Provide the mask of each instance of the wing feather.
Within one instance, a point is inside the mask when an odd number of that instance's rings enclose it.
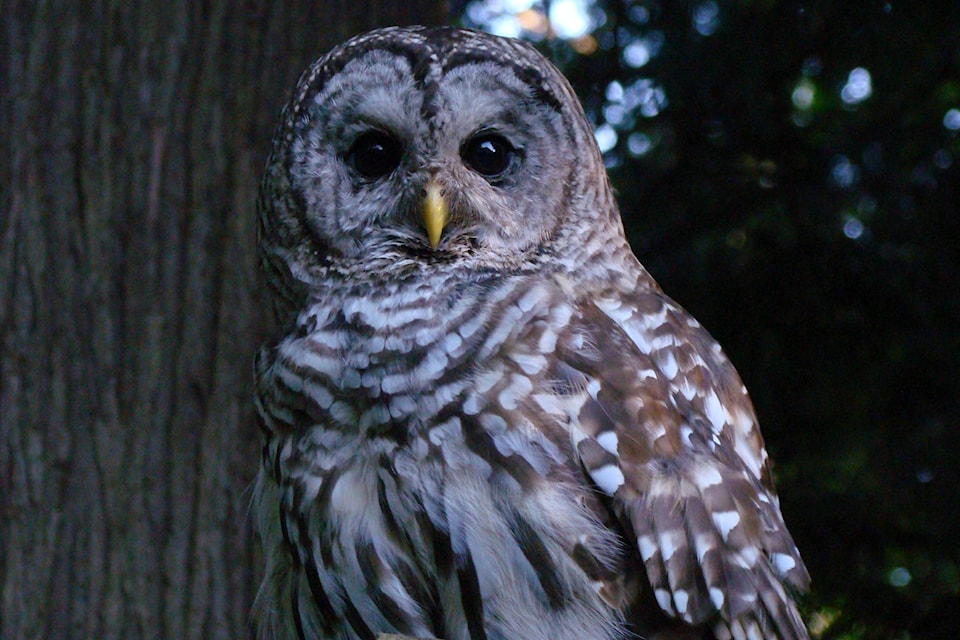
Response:
[[[750,401],[736,372],[714,340],[693,319],[658,290],[636,292],[610,291],[604,296],[581,300],[555,347],[560,363],[550,371],[583,390],[578,412],[571,419],[576,453],[588,479],[606,496],[624,531],[632,534],[655,599],[665,614],[695,625],[712,624],[717,634],[729,637],[808,638],[791,593],[806,588],[809,578],[781,515],[766,454]]]

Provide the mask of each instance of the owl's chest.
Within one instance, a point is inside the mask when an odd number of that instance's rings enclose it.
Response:
[[[478,363],[469,359],[470,353],[462,335],[426,308],[399,313],[364,316],[364,320],[316,331],[304,339],[305,366],[301,370],[310,372],[311,378],[328,390],[331,402],[328,407],[319,406],[327,413],[326,427],[353,432],[358,435],[429,423],[435,415],[461,393]]]
[[[306,403],[312,420],[290,445],[274,447],[280,463],[265,467],[295,489],[290,492],[288,535],[316,527],[323,562],[317,562],[320,583],[331,585],[335,602],[351,601],[364,619],[383,629],[391,628],[378,601],[367,595],[377,588],[363,566],[379,566],[390,583],[406,586],[390,592],[392,610],[416,612],[436,607],[447,617],[448,638],[469,627],[465,620],[477,615],[492,638],[608,637],[576,626],[578,620],[595,620],[605,607],[597,593],[595,569],[613,560],[604,549],[616,548],[615,536],[600,526],[590,510],[594,494],[582,481],[565,423],[588,393],[578,384],[564,384],[549,354],[574,339],[569,329],[574,310],[547,286],[529,281],[504,284],[481,299],[438,307],[394,304],[386,308],[370,296],[306,318],[305,331],[280,347],[275,374]],[[424,635],[434,634],[414,613],[410,628]],[[439,588],[433,597],[419,593]]]
[[[301,317],[301,331],[280,345],[276,360],[280,377],[290,381],[293,388],[305,392],[330,428],[364,431],[390,425],[415,422],[424,426],[457,399],[480,378],[486,379],[505,369],[500,360],[528,352],[537,345],[525,345],[545,331],[536,329],[552,309],[545,303],[548,296],[543,286],[529,292],[522,281],[501,283],[497,288],[450,292],[441,286],[408,288],[325,301]]]
[[[298,449],[324,467],[374,460],[387,452],[402,451],[414,465],[422,465],[423,459],[439,457],[451,468],[493,462],[515,478],[548,473],[551,468],[567,461],[568,434],[553,427],[569,413],[563,398],[554,399],[557,372],[551,372],[549,355],[570,321],[572,310],[545,285],[528,281],[505,282],[481,296],[446,297],[446,304],[435,304],[438,291],[402,296],[363,296],[317,307],[302,318],[303,331],[280,345],[273,370],[280,383],[304,398],[311,420],[300,436]]]

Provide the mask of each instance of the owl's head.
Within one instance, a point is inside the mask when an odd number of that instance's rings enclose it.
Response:
[[[333,49],[305,72],[283,114],[260,193],[260,245],[263,262],[278,293],[290,299],[310,290],[321,272],[368,273],[386,278],[453,262],[468,268],[517,269],[563,244],[584,243],[594,227],[620,226],[592,129],[567,81],[542,55],[524,43],[463,29],[387,28],[360,35]]]

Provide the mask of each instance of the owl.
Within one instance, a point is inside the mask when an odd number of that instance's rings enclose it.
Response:
[[[304,73],[282,115],[259,193],[258,247],[282,335],[261,348],[254,370],[264,443],[254,507],[267,570],[254,607],[260,638],[370,640],[382,632],[452,640],[607,640],[635,638],[808,638],[794,599],[809,577],[782,519],[768,459],[747,392],[722,350],[697,321],[665,295],[629,249],[593,130],[568,82],[542,55],[524,43],[468,30],[414,27],[382,29],[355,37],[320,58]]]

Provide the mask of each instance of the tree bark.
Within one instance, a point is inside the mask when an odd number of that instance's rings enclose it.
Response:
[[[259,437],[251,398],[251,356],[271,329],[255,257],[255,197],[274,125],[300,71],[332,44],[366,28],[392,23],[442,22],[443,2],[418,0],[391,7],[366,0],[346,2],[96,2],[34,0],[0,4],[2,39],[0,56],[0,432],[0,638],[248,638],[248,613],[262,570],[248,512],[249,490],[258,466]]]

